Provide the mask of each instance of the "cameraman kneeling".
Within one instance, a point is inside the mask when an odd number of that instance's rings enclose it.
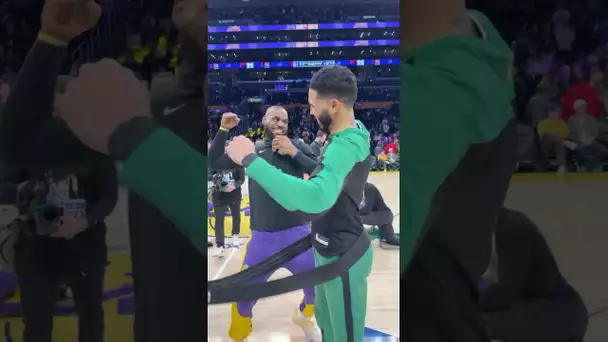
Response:
[[[232,229],[233,245],[236,247],[240,245],[239,237],[240,229],[240,222],[241,218],[240,214],[242,195],[241,187],[245,180],[245,173],[243,168],[240,168],[232,172],[213,172],[212,179],[213,184],[212,193],[212,199],[216,221],[215,219],[216,250],[214,256],[219,257],[223,257],[225,250],[225,240],[224,221],[227,208],[230,208],[232,219]]]

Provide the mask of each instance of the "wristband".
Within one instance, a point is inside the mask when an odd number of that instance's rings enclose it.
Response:
[[[294,153],[289,155],[292,156],[290,157],[295,158],[296,157],[299,151],[299,150],[296,149]]]
[[[41,41],[54,46],[61,47],[67,47],[68,43],[60,39],[53,37],[53,36],[43,32],[40,32],[37,37],[37,40]]]
[[[229,132],[229,130],[223,127],[220,127],[219,129],[220,131]]]

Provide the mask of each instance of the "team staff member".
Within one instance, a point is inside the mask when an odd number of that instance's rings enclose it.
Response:
[[[260,184],[250,178],[248,185],[250,200],[250,226],[253,234],[247,245],[243,260],[243,267],[250,267],[264,260],[300,239],[310,234],[310,218],[302,214],[286,210],[263,190]],[[272,106],[267,109],[262,121],[265,140],[255,148],[257,155],[284,172],[299,178],[312,172],[319,165],[309,146],[295,139],[289,139],[286,135],[288,127],[288,113],[282,106]],[[224,147],[228,137],[228,131],[237,126],[239,119],[237,115],[232,113],[225,113],[222,117],[220,130],[217,134],[209,151],[210,166],[227,170],[243,170],[242,166],[235,163],[224,153]],[[230,339],[238,341],[246,339],[253,330],[252,311],[257,301],[245,301],[233,304],[229,332]],[[294,314],[292,320],[301,327],[310,341],[321,341],[320,331],[312,319],[314,308],[315,292],[313,287],[303,289],[304,297]],[[306,271],[314,268],[314,257],[311,249],[282,266],[294,274]],[[271,272],[253,281],[266,282],[272,274]]]
[[[392,212],[385,202],[382,195],[378,189],[374,184],[368,182],[365,186],[365,190],[362,205],[360,209],[361,220],[364,225],[373,226],[378,226],[382,236],[382,240],[380,242],[380,246],[384,248],[389,247],[399,247],[400,242],[399,237],[395,235],[393,224],[394,216]]]
[[[442,342],[447,341],[485,342],[489,341],[478,304],[475,288],[490,259],[492,233],[501,208],[515,163],[514,152],[516,145],[515,122],[511,104],[514,93],[511,80],[512,52],[487,17],[479,12],[467,11],[464,0],[403,0],[401,4],[401,82],[401,158],[405,166],[401,171],[403,216],[401,220],[403,243],[401,250],[403,275],[403,320],[407,326],[400,337],[406,341]]]
[[[320,130],[319,130],[316,135],[315,139],[314,140],[310,145],[311,149],[312,147],[313,153],[317,156],[321,156],[323,147],[325,145],[327,137],[326,133]]]
[[[523,212],[506,209],[501,210],[495,235],[497,282],[492,283],[481,295],[481,306],[489,324],[490,336],[493,340],[499,340],[503,342],[534,342],[538,341],[557,342],[583,342],[588,322],[588,313],[580,296],[563,277],[547,243],[539,229]]]
[[[114,163],[111,159],[87,148],[71,136],[77,147],[51,151],[47,148],[54,143],[49,138],[64,142],[67,137],[55,137],[49,133],[49,127],[57,127],[62,124],[52,117],[55,92],[55,82],[62,59],[47,55],[54,48],[47,41],[53,41],[52,34],[59,34],[54,15],[60,5],[50,2],[44,8],[42,15],[42,30],[34,47],[24,62],[24,67],[13,87],[3,114],[0,135],[0,143],[3,159],[24,170],[27,181],[44,183],[47,191],[40,194],[50,201],[49,205],[56,208],[74,200],[84,203],[85,211],[78,214],[48,209],[43,216],[36,217],[28,215],[15,246],[15,270],[18,277],[25,326],[23,334],[24,342],[52,341],[54,310],[60,283],[67,282],[73,290],[78,316],[78,335],[81,342],[102,342],[104,335],[104,314],[102,304],[104,276],[107,259],[105,218],[112,212],[117,200],[117,181]],[[89,3],[78,9],[87,12],[89,28],[94,26],[102,13],[96,3]],[[45,80],[41,79],[35,67],[47,64],[58,65],[53,75]],[[40,87],[47,87],[48,91],[39,91]]]
[[[215,216],[216,247],[215,256],[222,257],[225,252],[225,234],[224,227],[226,210],[230,208],[232,219],[232,238],[233,246],[238,247],[240,243],[239,238],[241,219],[241,211],[242,191],[241,187],[245,180],[245,173],[243,168],[237,168],[233,171],[212,171],[213,186],[211,195],[212,199]]]
[[[129,196],[129,225],[135,297],[135,342],[205,340],[206,330],[200,323],[207,315],[205,294],[199,290],[206,285],[205,259],[156,207],[133,192]],[[24,164],[38,166],[44,163],[56,163],[75,156],[82,159],[97,157],[101,155],[80,143],[60,118],[53,119],[53,91],[58,73],[65,58],[69,41],[95,26],[97,20],[91,9],[95,1],[65,0],[47,0],[42,26],[43,33],[32,49],[23,66],[13,92],[15,121],[12,125],[5,120],[3,129],[6,133],[22,131],[21,127],[35,127],[27,134],[15,134],[19,140],[2,146],[21,150],[19,156]],[[206,22],[199,18],[206,18],[206,1],[184,0],[176,5],[172,18],[180,30],[181,64],[178,83],[163,83],[149,91],[148,115],[153,115],[159,124],[181,137],[181,141],[201,153],[205,151],[207,119],[200,112],[204,105],[203,90],[204,75],[206,71]],[[137,132],[123,137],[118,131],[117,156],[128,154],[131,139],[139,139]],[[133,110],[129,103],[115,96],[111,101],[125,110]],[[203,245],[207,233],[200,229],[200,224],[196,232],[197,238]],[[90,102],[78,110],[89,111],[96,103]],[[197,207],[206,196],[190,205]],[[195,171],[199,174],[208,169],[204,166]],[[115,86],[114,80],[104,86],[111,88]],[[65,23],[56,22],[57,17],[63,17]],[[85,78],[88,71],[84,68],[80,70]],[[143,82],[137,81],[144,88]]]

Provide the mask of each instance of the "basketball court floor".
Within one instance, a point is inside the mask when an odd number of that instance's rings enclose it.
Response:
[[[537,223],[549,243],[563,275],[582,296],[591,317],[584,342],[608,342],[608,247],[608,214],[608,173],[600,174],[569,174],[564,177],[544,174],[517,175],[510,187],[506,202],[509,207],[524,211]],[[133,297],[128,235],[126,190],[121,189],[119,201],[113,214],[107,219],[108,229],[107,240],[110,251],[110,264],[107,269],[104,299],[106,326],[105,342],[133,342]],[[398,251],[387,251],[376,247],[373,271],[369,279],[369,290],[366,341],[396,341],[399,335],[399,296]],[[305,342],[303,333],[291,323],[291,315],[301,296],[301,291],[261,300],[254,310],[254,331],[249,342],[273,342],[290,341]],[[23,321],[20,314],[19,295],[18,290],[16,295],[0,302],[0,342],[22,342]],[[209,342],[228,341],[229,305],[209,306],[208,337]],[[73,309],[58,310],[54,321],[53,342],[77,342],[77,320]],[[399,175],[390,173],[371,174],[370,179],[382,192],[387,203],[395,213],[399,213]],[[210,259],[208,277],[212,279],[227,276],[237,271],[243,251],[230,249],[224,260]],[[248,203],[244,203],[242,224],[244,228],[248,225],[247,209]],[[285,277],[288,272],[280,271],[274,277]],[[394,227],[399,228],[398,215]],[[231,225],[227,218],[226,227]],[[244,236],[248,230],[243,229]]]
[[[399,250],[381,250],[377,240],[372,243],[374,247],[374,262],[371,274],[368,280],[368,289],[366,327],[366,341],[379,342],[398,341],[399,331]],[[259,300],[254,308],[253,317],[253,331],[247,342],[307,342],[303,333],[300,328],[292,323],[291,318],[296,307],[302,299],[302,291],[298,291],[286,294]],[[394,227],[397,233],[399,228],[399,173],[372,173],[369,178],[370,182],[376,185],[382,194],[387,204],[395,215]],[[230,304],[209,306],[208,331],[208,342],[214,342],[230,341],[227,335],[230,319]],[[243,255],[243,249],[229,248],[224,258],[209,258],[208,265],[208,276],[211,281],[230,275],[239,271]],[[243,216],[242,221],[241,236],[250,236],[248,214],[248,200],[245,195],[242,208]],[[279,269],[270,280],[291,275],[287,270]],[[227,236],[231,234],[231,219],[227,218],[225,224]],[[213,229],[208,234],[213,235]]]

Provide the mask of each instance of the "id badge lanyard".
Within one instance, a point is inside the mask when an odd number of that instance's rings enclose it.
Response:
[[[68,176],[69,195],[69,199],[65,201],[63,205],[64,215],[69,214],[73,214],[76,216],[86,216],[86,201],[78,196],[78,182],[74,175]]]
[[[60,199],[63,212],[64,215],[69,214],[73,214],[78,216],[86,214],[86,202],[84,199],[78,198],[78,185],[77,181],[73,175],[69,175],[67,179],[68,186],[67,197],[58,189],[57,184],[54,180],[51,180],[50,189],[53,197],[55,196]]]

